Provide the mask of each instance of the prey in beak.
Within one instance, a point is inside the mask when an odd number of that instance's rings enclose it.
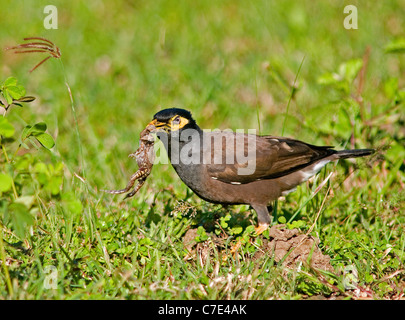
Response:
[[[147,127],[152,126],[156,127],[155,128],[155,130],[151,130],[157,132],[162,131],[166,131],[167,133],[170,129],[170,125],[166,122],[161,122],[156,119],[153,119],[147,126]]]

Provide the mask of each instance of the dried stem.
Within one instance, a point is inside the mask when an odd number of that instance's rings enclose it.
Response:
[[[24,41],[37,40],[37,41],[26,43],[11,47],[5,49],[8,50],[14,50],[14,53],[20,54],[21,53],[47,53],[50,55],[44,59],[31,69],[30,72],[34,71],[37,68],[45,62],[52,57],[57,59],[61,59],[61,53],[59,48],[51,41],[44,38],[38,37],[29,37],[24,39]]]

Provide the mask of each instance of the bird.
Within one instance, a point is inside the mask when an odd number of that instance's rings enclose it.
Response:
[[[190,111],[179,108],[167,108],[156,113],[149,124],[156,127],[156,135],[162,142],[172,165],[180,179],[198,196],[208,202],[225,205],[250,205],[255,211],[257,215],[257,224],[255,228],[257,235],[263,232],[272,224],[268,206],[271,202],[295,190],[296,187],[318,173],[327,163],[341,159],[363,157],[375,153],[374,149],[335,150],[333,146],[317,146],[294,139],[267,135],[259,135],[236,131],[203,130],[197,124]]]

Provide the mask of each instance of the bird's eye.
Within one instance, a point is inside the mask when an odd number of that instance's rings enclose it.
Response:
[[[182,119],[178,116],[172,120],[172,123],[175,124],[180,124],[181,120]]]

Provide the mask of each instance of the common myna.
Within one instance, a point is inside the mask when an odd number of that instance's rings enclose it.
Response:
[[[366,156],[373,153],[374,149],[363,149],[335,151],[331,146],[317,146],[308,144],[301,141],[283,137],[267,136],[226,131],[209,131],[200,129],[189,111],[177,108],[168,108],[155,114],[153,120],[149,125],[154,125],[157,129],[157,136],[163,142],[173,167],[182,181],[200,197],[209,202],[223,204],[248,204],[257,212],[258,220],[257,234],[263,232],[269,225],[271,221],[267,207],[270,202],[294,190],[299,185],[317,173],[328,163],[335,160]]]

